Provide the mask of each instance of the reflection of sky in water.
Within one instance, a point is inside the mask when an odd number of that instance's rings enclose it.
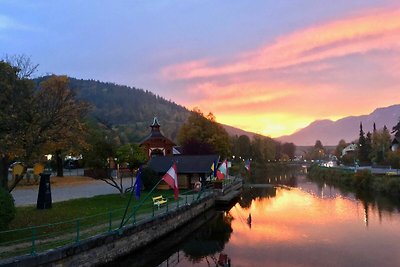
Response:
[[[380,218],[376,209],[368,208],[368,227],[366,226],[364,204],[341,197],[322,199],[299,189],[290,189],[277,189],[275,198],[255,199],[249,209],[242,209],[238,203],[230,212],[235,219],[232,223],[233,232],[230,241],[225,247],[225,251],[231,258],[234,266],[284,266],[400,266],[400,244],[399,240],[400,218],[398,213]],[[252,225],[251,229],[241,221],[249,212],[252,216]]]
[[[277,188],[276,196],[267,198],[256,197],[247,208],[242,208],[238,203],[229,211],[229,215],[233,217],[232,224],[233,231],[223,251],[232,259],[232,266],[388,266],[400,266],[400,216],[399,212],[378,211],[376,207],[355,200],[354,195],[342,196],[339,191],[325,186],[318,188],[314,183],[300,181],[299,188]],[[216,266],[214,261],[218,254],[203,259],[196,263],[190,262],[181,255],[178,266]],[[252,217],[251,227],[246,223],[250,212]]]

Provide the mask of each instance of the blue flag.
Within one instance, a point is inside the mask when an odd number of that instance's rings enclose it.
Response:
[[[245,166],[246,170],[250,172],[250,161],[248,158],[245,163]]]
[[[141,178],[142,166],[140,166],[140,167],[137,174],[135,184],[135,193],[136,199],[140,199],[140,196],[142,184]]]

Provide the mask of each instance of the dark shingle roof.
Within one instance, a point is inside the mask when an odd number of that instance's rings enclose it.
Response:
[[[175,161],[177,165],[177,169],[179,174],[190,173],[212,173],[211,167],[214,162],[218,162],[220,156],[216,155],[176,155],[174,156],[162,156],[154,157],[149,161],[148,166],[156,172],[161,173],[166,173],[173,163]]]

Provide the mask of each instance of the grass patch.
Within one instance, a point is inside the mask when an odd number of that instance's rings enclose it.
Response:
[[[17,207],[16,216],[10,224],[9,230],[56,223],[64,221],[76,220],[78,218],[93,216],[99,214],[112,212],[121,213],[121,215],[126,206],[129,199],[129,192],[123,195],[117,194],[101,195],[88,198],[83,198],[53,203],[51,209],[39,210],[34,206],[22,207]],[[173,201],[173,192],[170,190],[154,190],[152,196],[162,195],[169,198],[169,201]],[[140,212],[144,212],[152,210],[152,199],[149,197]],[[131,207],[138,204],[141,200],[137,200],[134,196],[131,203]],[[140,198],[143,199],[148,193],[147,191],[143,191]]]
[[[51,209],[39,210],[34,206],[22,207],[16,207],[16,215],[10,225],[9,230],[0,232],[0,259],[35,252],[40,252],[63,245],[73,243],[98,234],[118,229],[127,204],[129,200],[130,193],[122,195],[118,194],[101,195],[88,198],[83,198],[54,203]],[[164,208],[159,210],[153,204],[152,197],[161,195],[165,198],[167,198],[170,209],[174,207],[178,204],[174,199],[172,190],[155,190],[146,200],[140,208],[136,210],[138,204],[148,195],[148,191],[143,191],[139,201],[134,196],[128,211],[127,218],[135,208],[136,212],[126,223],[129,224],[136,223],[144,218],[167,210],[164,204]],[[193,193],[186,190],[182,190],[180,199],[185,199],[184,193]],[[32,240],[35,240],[35,245],[33,246]]]

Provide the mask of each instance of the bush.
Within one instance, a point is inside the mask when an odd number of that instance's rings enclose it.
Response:
[[[16,211],[14,203],[14,200],[12,196],[8,191],[3,188],[0,187],[0,230],[5,230],[9,227],[8,226],[11,221],[15,217]]]

